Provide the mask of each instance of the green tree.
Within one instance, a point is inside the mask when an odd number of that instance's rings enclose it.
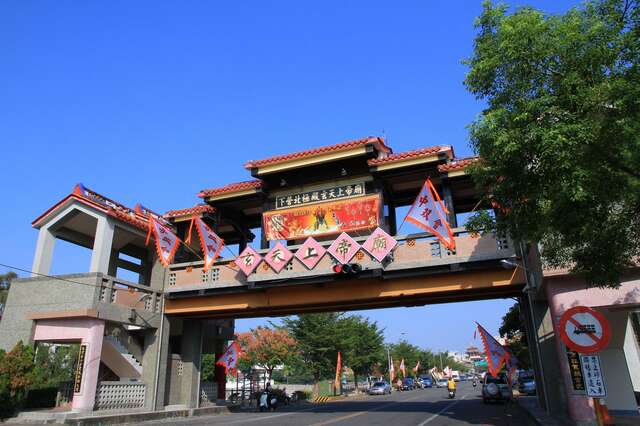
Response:
[[[529,350],[527,341],[526,330],[524,326],[524,320],[520,310],[520,304],[518,303],[512,305],[508,312],[502,317],[502,321],[499,330],[500,335],[507,339],[509,350],[518,358],[520,368],[527,369],[531,366]]]
[[[322,378],[333,378],[335,373],[335,365],[338,351],[344,350],[346,346],[341,335],[341,321],[344,316],[344,313],[321,313],[317,314],[305,314],[294,317],[284,318],[282,322],[284,327],[297,342],[298,351],[305,366],[312,375],[316,383]]]
[[[399,369],[400,364],[403,358],[404,360],[407,377],[414,375],[412,370],[420,360],[421,364],[426,361],[423,358],[425,352],[418,347],[404,340],[402,340],[395,344],[389,344],[389,351],[394,362],[394,366],[396,374],[401,376],[402,374]]]
[[[474,180],[487,193],[485,206],[496,208],[496,216],[481,212],[471,219],[468,228],[473,231],[498,230],[526,243],[543,243],[543,259],[552,267],[568,267],[583,276],[589,285],[618,287],[624,272],[640,254],[640,101],[640,8],[637,0],[592,0],[561,15],[548,15],[531,8],[520,8],[510,13],[505,5],[494,6],[487,0],[476,23],[478,31],[472,56],[464,62],[470,67],[464,83],[469,91],[486,103],[486,108],[470,128],[471,145],[482,160],[470,169]]]
[[[354,381],[357,389],[358,377],[365,376],[372,372],[375,366],[382,359],[386,359],[386,355],[384,351],[384,341],[383,330],[379,328],[376,322],[370,322],[368,319],[358,315],[352,315],[342,319],[340,323],[341,334],[345,340],[344,348],[342,351],[343,359],[343,363],[352,369],[354,374]]]
[[[270,381],[275,367],[290,365],[297,356],[296,346],[296,342],[285,329],[279,328],[258,327],[248,332],[237,334],[238,341],[242,349],[241,360],[246,364],[259,366],[266,371],[265,382]]]
[[[215,371],[216,355],[213,353],[202,354],[201,363],[202,367],[201,379],[202,381],[213,382],[215,379]]]
[[[52,387],[56,387],[63,382],[72,381],[78,356],[79,348],[79,344],[61,345],[57,345],[54,347],[48,344],[40,343],[35,355],[33,369],[31,374],[32,382],[29,389]]]
[[[0,304],[4,305],[6,302],[8,294],[12,281],[17,278],[17,274],[12,271],[5,274],[0,274]],[[1,310],[0,313],[1,315]]]
[[[23,402],[26,396],[27,391],[33,382],[34,356],[33,348],[19,341],[13,349],[7,353],[0,351],[0,418],[12,414]]]

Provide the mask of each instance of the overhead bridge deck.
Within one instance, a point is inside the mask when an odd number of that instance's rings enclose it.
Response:
[[[289,266],[277,275],[265,262],[246,278],[229,259],[220,260],[210,271],[204,273],[201,262],[172,265],[169,274],[169,285],[166,289],[165,312],[170,315],[198,318],[233,318],[268,316],[280,316],[300,313],[339,310],[351,310],[420,305],[518,296],[522,293],[525,277],[520,269],[503,269],[500,260],[514,258],[515,252],[510,241],[490,235],[473,236],[458,228],[455,233],[457,252],[450,252],[426,233],[395,238],[399,243],[390,259],[381,264],[363,252],[352,260],[361,265],[363,271],[354,276],[335,274],[331,257],[327,254],[311,271],[294,258]]]

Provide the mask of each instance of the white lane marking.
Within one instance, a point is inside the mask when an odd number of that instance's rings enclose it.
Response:
[[[287,416],[299,413],[307,412],[312,411],[318,407],[314,407],[307,409],[278,414],[267,414],[260,416],[254,417],[247,419],[245,418],[241,420],[237,420],[229,422],[219,423],[222,425],[226,425],[239,424],[257,421],[261,421],[273,419],[275,418]]]
[[[370,410],[357,412],[347,415],[329,420],[323,422],[315,423],[309,426],[322,426],[327,425],[358,416],[375,411],[381,410],[388,406],[417,399],[423,395],[420,395],[415,397],[411,398],[393,401],[374,408]]]
[[[464,395],[463,397],[458,400],[457,400],[446,406],[441,410],[436,413],[421,423],[416,426],[423,426],[429,423],[440,415],[440,414],[454,406],[460,402],[468,396],[469,395]]]

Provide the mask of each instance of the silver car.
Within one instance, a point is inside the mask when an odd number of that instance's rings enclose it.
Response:
[[[375,382],[369,389],[368,393],[370,394],[368,395],[378,395],[391,394],[391,386],[385,381],[378,381],[380,382]]]
[[[509,401],[512,397],[512,392],[507,382],[506,374],[501,373],[496,377],[494,377],[489,374],[486,375],[482,388],[482,393],[483,401],[485,404],[491,401]]]

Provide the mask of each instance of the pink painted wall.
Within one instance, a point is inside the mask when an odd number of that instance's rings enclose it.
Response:
[[[72,407],[74,411],[92,411],[94,405],[104,330],[104,321],[91,318],[76,318],[72,319],[49,319],[36,321],[34,340],[55,342],[66,341],[76,341],[87,346],[82,382],[80,392],[74,393]]]
[[[591,399],[581,395],[574,395],[564,346],[559,337],[558,322],[563,313],[570,308],[576,306],[586,306],[596,308],[616,306],[622,308],[640,304],[640,280],[629,280],[623,283],[619,289],[613,289],[585,288],[585,282],[575,277],[565,276],[545,278],[547,298],[553,318],[553,324],[556,337],[556,346],[560,367],[564,378],[565,392],[568,402],[569,414],[573,420],[586,422],[596,420]]]

